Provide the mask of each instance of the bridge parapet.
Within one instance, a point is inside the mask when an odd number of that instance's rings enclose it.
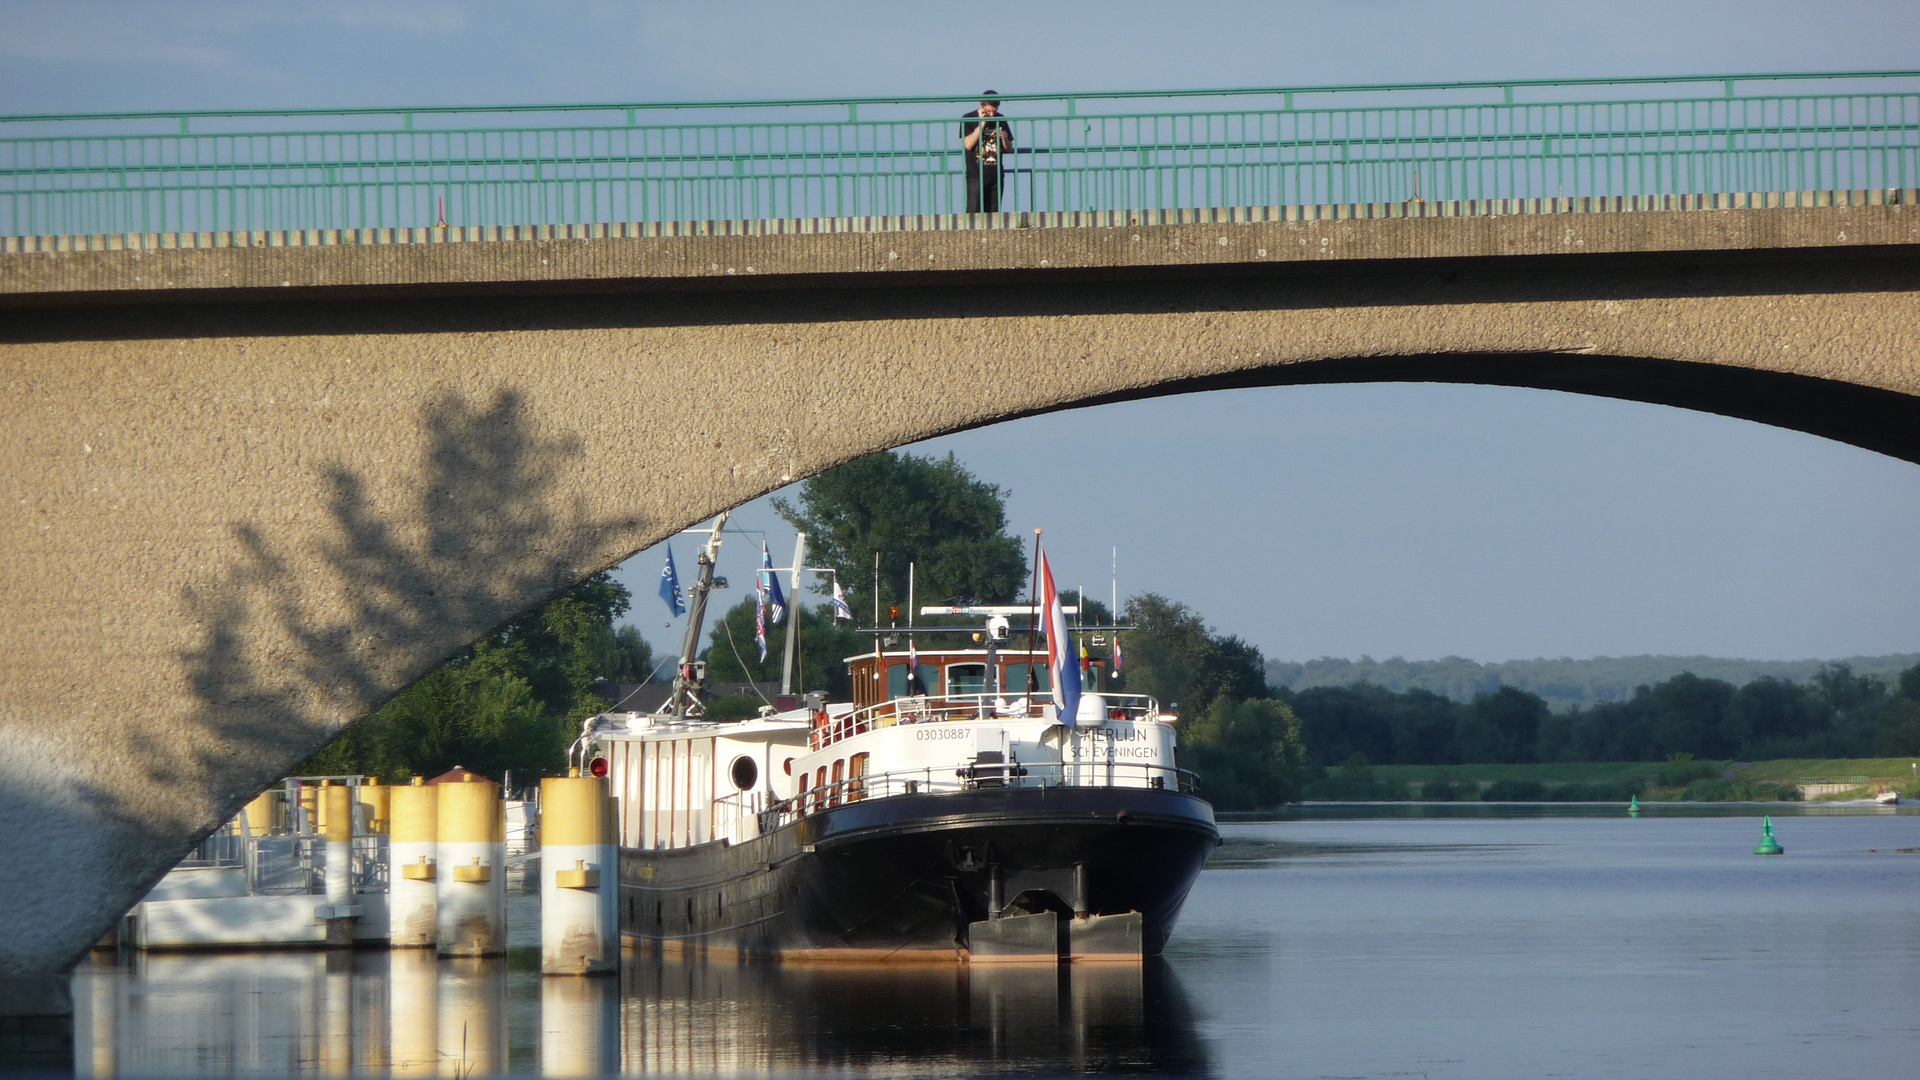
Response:
[[[0,239],[0,307],[200,299],[243,300],[351,292],[399,294],[457,286],[470,291],[687,287],[780,288],[799,278],[834,284],[904,284],[913,279],[961,274],[1110,275],[1420,261],[1611,256],[1655,261],[1735,252],[1750,260],[1802,257],[1824,250],[1905,249],[1920,244],[1920,189],[1599,197],[1183,209],[600,224],[25,237]]]

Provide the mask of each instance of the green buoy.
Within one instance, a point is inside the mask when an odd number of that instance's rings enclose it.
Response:
[[[1631,801],[1628,812],[1631,817],[1636,817],[1640,815],[1641,811],[1637,799],[1637,794],[1630,796]]]
[[[1783,849],[1774,836],[1770,816],[1763,818],[1763,837],[1760,844],[1754,849],[1754,854],[1765,855],[1775,855],[1783,853]]]

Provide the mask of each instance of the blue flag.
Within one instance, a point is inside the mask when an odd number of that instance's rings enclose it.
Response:
[[[659,595],[669,608],[671,617],[678,617],[685,614],[686,608],[678,583],[676,570],[670,547],[668,547],[659,590]]]
[[[778,581],[778,576],[772,564],[769,550],[763,542],[763,566],[760,572],[760,588],[766,593],[766,601],[770,609],[768,622],[777,625],[782,621],[787,602]]]

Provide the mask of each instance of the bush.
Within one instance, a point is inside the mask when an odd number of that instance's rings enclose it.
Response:
[[[1659,776],[1660,787],[1684,787],[1697,780],[1711,779],[1717,776],[1718,770],[1707,764],[1696,762],[1692,754],[1683,752],[1670,755],[1667,764],[1662,767]]]
[[[1479,792],[1478,784],[1470,780],[1460,780],[1443,776],[1425,782],[1420,789],[1420,799],[1427,801],[1447,802],[1460,801],[1472,801],[1478,798]]]
[[[1619,781],[1563,784],[1550,790],[1548,796],[1552,801],[1575,802],[1624,802],[1642,793],[1645,788],[1645,782],[1637,779]]]
[[[1683,801],[1724,802],[1759,801],[1801,801],[1801,794],[1797,785],[1772,783],[1734,779],[1700,779],[1687,784],[1679,797]]]
[[[750,693],[715,697],[705,702],[704,717],[709,720],[718,722],[743,720],[758,717],[760,708],[766,703],[756,695]]]
[[[1547,788],[1541,781],[1503,779],[1493,782],[1481,795],[1481,801],[1519,802],[1528,801],[1545,801],[1547,797]]]
[[[1406,783],[1373,778],[1371,769],[1362,768],[1351,770],[1343,768],[1340,772],[1324,776],[1307,784],[1304,793],[1305,799],[1317,801],[1402,801],[1409,797]]]

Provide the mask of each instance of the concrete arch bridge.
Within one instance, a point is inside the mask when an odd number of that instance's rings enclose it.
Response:
[[[5,381],[0,606],[0,974],[42,976],[65,969],[189,846],[292,765],[480,635],[694,521],[860,455],[940,434],[1055,409],[1199,389],[1337,381],[1424,380],[1540,387],[1694,408],[1790,427],[1920,463],[1920,191],[1886,187],[1815,192],[1545,196],[1183,209],[1061,210],[601,225],[404,225],[14,236],[0,249],[0,377]]]

